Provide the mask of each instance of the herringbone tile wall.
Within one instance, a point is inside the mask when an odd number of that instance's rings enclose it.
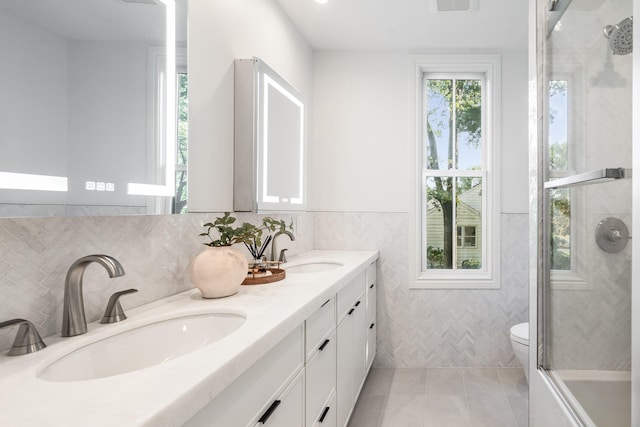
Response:
[[[88,266],[84,278],[84,295],[88,321],[100,319],[112,292],[136,287],[140,291],[121,299],[125,310],[192,288],[187,271],[190,261],[201,250],[203,239],[197,235],[202,231],[202,224],[214,219],[217,214],[190,214],[188,215],[150,216],[0,219],[0,320],[24,318],[33,322],[43,337],[60,333],[64,285],[67,268],[77,259],[88,254],[101,253],[112,255],[122,263],[126,273],[122,278],[110,279],[100,266]],[[298,216],[296,242],[285,242],[291,255],[313,249],[313,213]],[[0,351],[9,349],[16,331],[0,330]],[[239,221],[259,222],[259,217],[249,214],[235,214]],[[288,221],[290,216],[277,216]]]
[[[408,288],[408,213],[315,213],[315,245],[317,249],[374,249],[379,251],[378,276],[378,353],[375,364],[379,367],[493,367],[519,366],[510,345],[509,330],[512,325],[528,320],[528,214],[501,214],[501,288],[497,290],[420,290]]]
[[[502,285],[499,290],[408,290],[408,215],[400,213],[317,213],[298,216],[297,240],[287,244],[293,254],[313,249],[371,249],[380,251],[378,267],[378,356],[375,363],[381,367],[490,367],[517,366],[509,341],[509,327],[527,319],[528,295],[528,245],[527,238],[528,216],[521,214],[502,214],[501,271]],[[95,320],[101,316],[109,296],[116,291],[134,287],[141,291],[122,300],[125,308],[132,308],[191,288],[186,270],[190,261],[199,251],[201,239],[197,236],[202,223],[212,219],[215,215],[192,214],[176,216],[149,216],[0,219],[0,311],[2,319],[22,317],[34,322],[43,336],[59,334],[64,281],[67,268],[77,258],[92,253],[108,253],[123,262],[126,274],[123,278],[109,279],[99,266],[90,266],[86,271],[85,300],[88,319]],[[592,277],[602,284],[594,291],[558,291],[556,320],[567,328],[555,329],[558,342],[555,352],[558,362],[574,368],[625,369],[629,363],[629,330],[627,278],[614,273],[628,268],[629,254],[621,258],[600,254],[609,261],[593,268]],[[0,331],[0,349],[7,350],[13,339],[13,331]],[[256,216],[241,213],[238,220],[256,222]],[[603,315],[590,319],[582,315],[595,310]],[[616,279],[604,280],[608,275]]]

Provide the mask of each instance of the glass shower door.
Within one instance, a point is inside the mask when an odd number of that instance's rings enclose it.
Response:
[[[546,67],[544,71],[545,166],[543,229],[545,253],[541,304],[538,318],[542,319],[543,325],[539,339],[539,361],[572,411],[576,420],[586,426],[615,427],[630,427],[631,311],[631,246],[628,242],[631,223],[631,167],[632,81],[631,28],[632,0],[569,1],[555,2],[556,12],[551,12],[544,53]]]

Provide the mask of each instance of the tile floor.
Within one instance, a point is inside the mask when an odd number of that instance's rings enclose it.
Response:
[[[522,368],[429,368],[423,369],[401,368],[372,368],[366,381],[350,421],[347,427],[528,427],[528,387]]]

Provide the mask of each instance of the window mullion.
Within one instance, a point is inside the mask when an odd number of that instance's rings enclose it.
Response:
[[[452,81],[452,119],[451,117],[452,125],[451,129],[452,157],[452,164],[451,169],[455,170],[459,169],[457,159],[457,136],[456,132],[457,122],[456,94],[456,80],[455,77]]]
[[[455,271],[457,268],[457,225],[457,187],[456,183],[458,179],[454,176],[451,181],[453,202],[452,205],[452,237],[452,264],[451,269]]]

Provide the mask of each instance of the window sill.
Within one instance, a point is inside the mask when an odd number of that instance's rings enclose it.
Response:
[[[415,279],[409,286],[410,289],[482,289],[500,289],[500,282],[494,278],[486,277],[488,275],[484,274],[473,277],[469,277],[465,278],[448,276],[450,277],[434,277],[430,276],[426,277],[423,275]]]
[[[551,281],[551,290],[571,290],[575,291],[582,290],[593,290],[592,286],[585,280],[583,276],[575,272],[569,271],[552,270],[550,279]]]

